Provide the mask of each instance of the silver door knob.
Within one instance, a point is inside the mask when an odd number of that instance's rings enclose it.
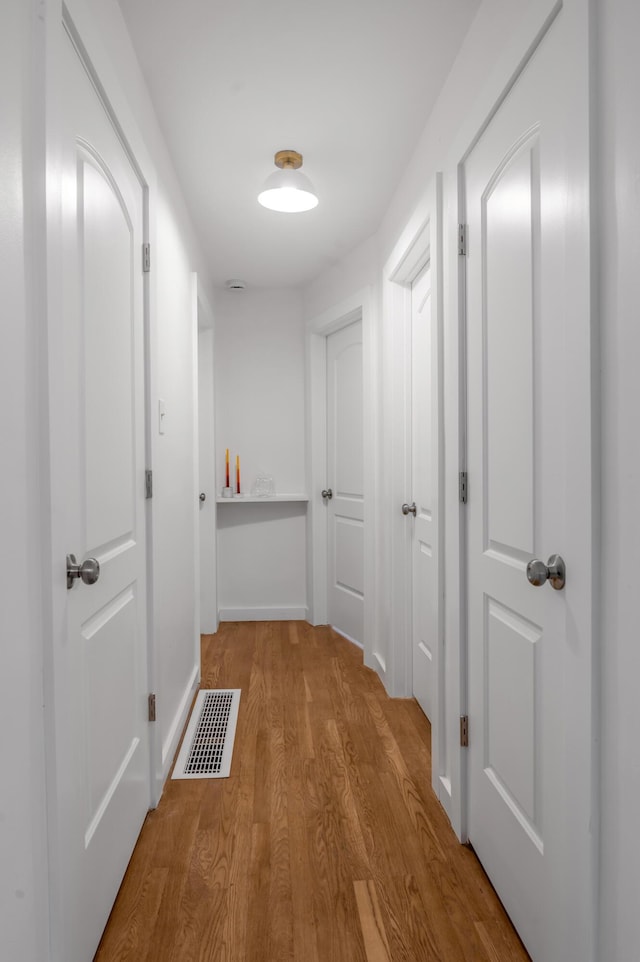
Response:
[[[333,493],[331,488],[326,489],[322,490],[321,494],[322,498],[327,500],[331,500],[333,496]]]
[[[199,498],[200,502],[205,502],[206,500],[206,494],[205,492],[201,492],[199,495]]]
[[[75,579],[80,579],[84,584],[91,585],[95,584],[99,578],[100,572],[100,565],[96,558],[89,558],[80,564],[78,564],[74,554],[69,554],[66,559],[67,569],[67,588],[72,589]]]
[[[415,501],[410,505],[405,502],[402,506],[402,512],[405,516],[411,513],[415,518],[417,509]]]
[[[528,581],[535,586],[541,586],[548,581],[555,590],[560,590],[564,588],[566,580],[566,570],[564,561],[561,556],[554,554],[548,560],[546,565],[541,561],[533,558],[527,565],[526,573]]]

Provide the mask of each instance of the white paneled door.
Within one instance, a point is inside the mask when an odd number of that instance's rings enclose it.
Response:
[[[91,585],[76,577],[68,590],[64,581],[55,583],[65,605],[65,624],[54,648],[55,764],[58,882],[54,901],[56,957],[68,962],[87,962],[94,954],[151,800],[147,692],[144,461],[144,306],[142,262],[143,192],[121,142],[72,43],[64,33],[61,66],[63,70],[62,147],[63,306],[58,331],[63,368],[52,372],[55,448],[52,453],[54,505],[60,516],[60,538],[79,563],[94,557],[100,563],[99,579]]]
[[[563,53],[563,14],[559,15],[463,165],[468,227],[467,274],[468,405],[469,838],[535,962],[574,962],[590,957],[589,831],[589,725],[581,737],[574,719],[590,717],[589,631],[579,632],[575,612],[589,612],[591,597],[589,566],[591,507],[588,470],[576,486],[572,451],[588,466],[589,423],[588,365],[589,315],[580,305],[583,292],[589,290],[588,259],[576,268],[584,244],[572,221],[587,222],[580,192],[581,167],[572,168],[570,145],[573,134],[565,71],[571,71]],[[567,563],[566,587],[556,591],[549,580],[535,587],[526,576],[532,558],[546,562],[557,552]]]
[[[433,421],[438,412],[434,393],[437,389],[437,371],[435,367],[437,355],[431,297],[431,272],[427,265],[412,284],[411,297],[411,376],[412,442],[411,446],[413,514],[411,544],[412,596],[413,694],[428,718],[432,719],[434,705],[439,637],[438,622],[438,514],[436,508],[438,469],[437,426]]]
[[[327,337],[327,472],[330,497],[326,499],[328,510],[328,607],[329,623],[338,631],[359,644],[363,644],[364,578],[363,416],[363,380],[362,325],[359,320]]]

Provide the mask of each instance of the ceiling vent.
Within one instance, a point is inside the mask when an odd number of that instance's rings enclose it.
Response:
[[[234,278],[226,280],[225,285],[226,289],[231,290],[244,290],[246,287],[246,282],[241,279]]]

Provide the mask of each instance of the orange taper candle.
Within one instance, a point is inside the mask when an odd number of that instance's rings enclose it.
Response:
[[[228,488],[230,485],[230,466],[229,449],[226,449],[226,487]]]
[[[240,459],[238,454],[236,457],[236,493],[240,495]]]

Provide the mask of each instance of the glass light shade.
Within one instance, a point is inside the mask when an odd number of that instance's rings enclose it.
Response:
[[[318,200],[313,186],[307,176],[297,169],[285,168],[277,170],[268,177],[261,192],[258,196],[258,202],[263,206],[269,209],[282,212],[300,212],[312,209],[318,205]]]

